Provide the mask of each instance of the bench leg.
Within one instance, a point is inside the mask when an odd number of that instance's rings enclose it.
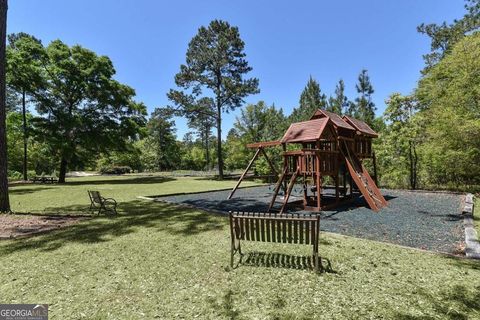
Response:
[[[234,259],[234,257],[237,252],[239,253],[242,258],[243,254],[241,250],[241,244],[239,239],[238,241],[238,245],[236,245],[235,240],[232,240],[231,247],[231,262],[230,264],[233,269]]]
[[[313,260],[314,268],[315,272],[319,272],[320,268],[319,258],[318,253],[318,247],[314,245],[313,252]]]

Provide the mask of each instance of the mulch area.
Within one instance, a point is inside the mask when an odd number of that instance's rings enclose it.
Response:
[[[89,217],[50,215],[49,216],[43,215],[29,215],[7,214],[2,214],[0,217],[0,239],[10,239],[30,236],[55,230],[72,225],[88,218]]]
[[[363,197],[359,196],[352,202],[328,211],[321,212],[321,230],[351,236],[373,240],[387,242],[410,247],[453,254],[461,254],[464,247],[464,235],[462,209],[463,195],[446,193],[414,192],[399,190],[381,190],[389,205],[377,213],[368,208]],[[171,196],[157,197],[156,200],[188,205],[217,212],[239,211],[266,212],[272,193],[272,186],[256,187],[238,189],[232,200],[226,200],[230,191],[219,191]],[[302,209],[291,206],[289,212],[298,212]],[[276,207],[280,207],[281,203],[277,202]]]

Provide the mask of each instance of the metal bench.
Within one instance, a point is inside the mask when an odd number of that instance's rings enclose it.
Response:
[[[107,214],[117,214],[116,208],[117,206],[117,201],[112,198],[105,198],[101,196],[99,191],[88,191],[88,194],[90,198],[91,203],[90,207],[90,211],[98,210],[97,214],[99,214],[103,211]]]
[[[316,214],[287,214],[240,212],[230,212],[231,250],[231,266],[233,269],[234,257],[237,252],[242,256],[241,245],[240,241],[249,241],[296,244],[311,245],[313,249],[312,255],[314,268],[318,273],[320,267],[320,263],[318,254],[320,225],[320,216]]]

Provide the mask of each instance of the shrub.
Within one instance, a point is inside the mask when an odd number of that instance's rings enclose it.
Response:
[[[106,166],[100,168],[100,172],[103,174],[122,174],[131,173],[132,171],[131,167],[127,166]]]

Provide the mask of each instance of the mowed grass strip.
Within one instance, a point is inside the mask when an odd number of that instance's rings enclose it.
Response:
[[[209,319],[330,319],[375,318],[379,319],[480,318],[480,265],[473,261],[409,249],[392,245],[331,234],[322,234],[320,253],[325,263],[329,260],[332,269],[317,275],[309,269],[308,256],[312,250],[306,246],[244,243],[243,249],[247,254],[245,262],[232,271],[229,266],[229,231],[228,218],[199,211],[156,202],[136,200],[133,194],[144,195],[147,188],[153,189],[152,195],[163,193],[162,184],[138,187],[133,179],[131,184],[125,183],[118,189],[118,184],[101,184],[105,190],[130,190],[115,194],[122,202],[119,216],[114,218],[99,217],[52,233],[32,238],[0,242],[1,273],[0,294],[2,303],[50,303],[50,317],[60,319],[190,319],[194,318]],[[21,195],[24,207],[42,211],[35,190]],[[55,186],[54,195],[71,191],[72,186]],[[78,200],[71,203],[63,202],[57,208],[79,206]],[[41,192],[48,192],[41,186],[31,186]],[[211,189],[223,185],[212,182]],[[85,187],[77,184],[73,190]],[[52,202],[47,207],[55,207],[56,203]],[[188,188],[188,179],[182,182]]]
[[[232,188],[236,182],[231,180],[219,181],[207,178],[179,177],[172,177],[160,175],[143,176],[137,175],[128,175],[124,176],[96,176],[73,178],[67,179],[67,184],[29,184],[10,187],[10,194],[12,210],[19,213],[56,214],[65,214],[88,213],[90,201],[86,190],[99,190],[102,196],[114,198],[120,205],[124,202],[135,200],[138,196],[147,196],[164,195],[188,192],[196,192],[218,190]],[[240,187],[246,187],[260,184],[244,180]]]

